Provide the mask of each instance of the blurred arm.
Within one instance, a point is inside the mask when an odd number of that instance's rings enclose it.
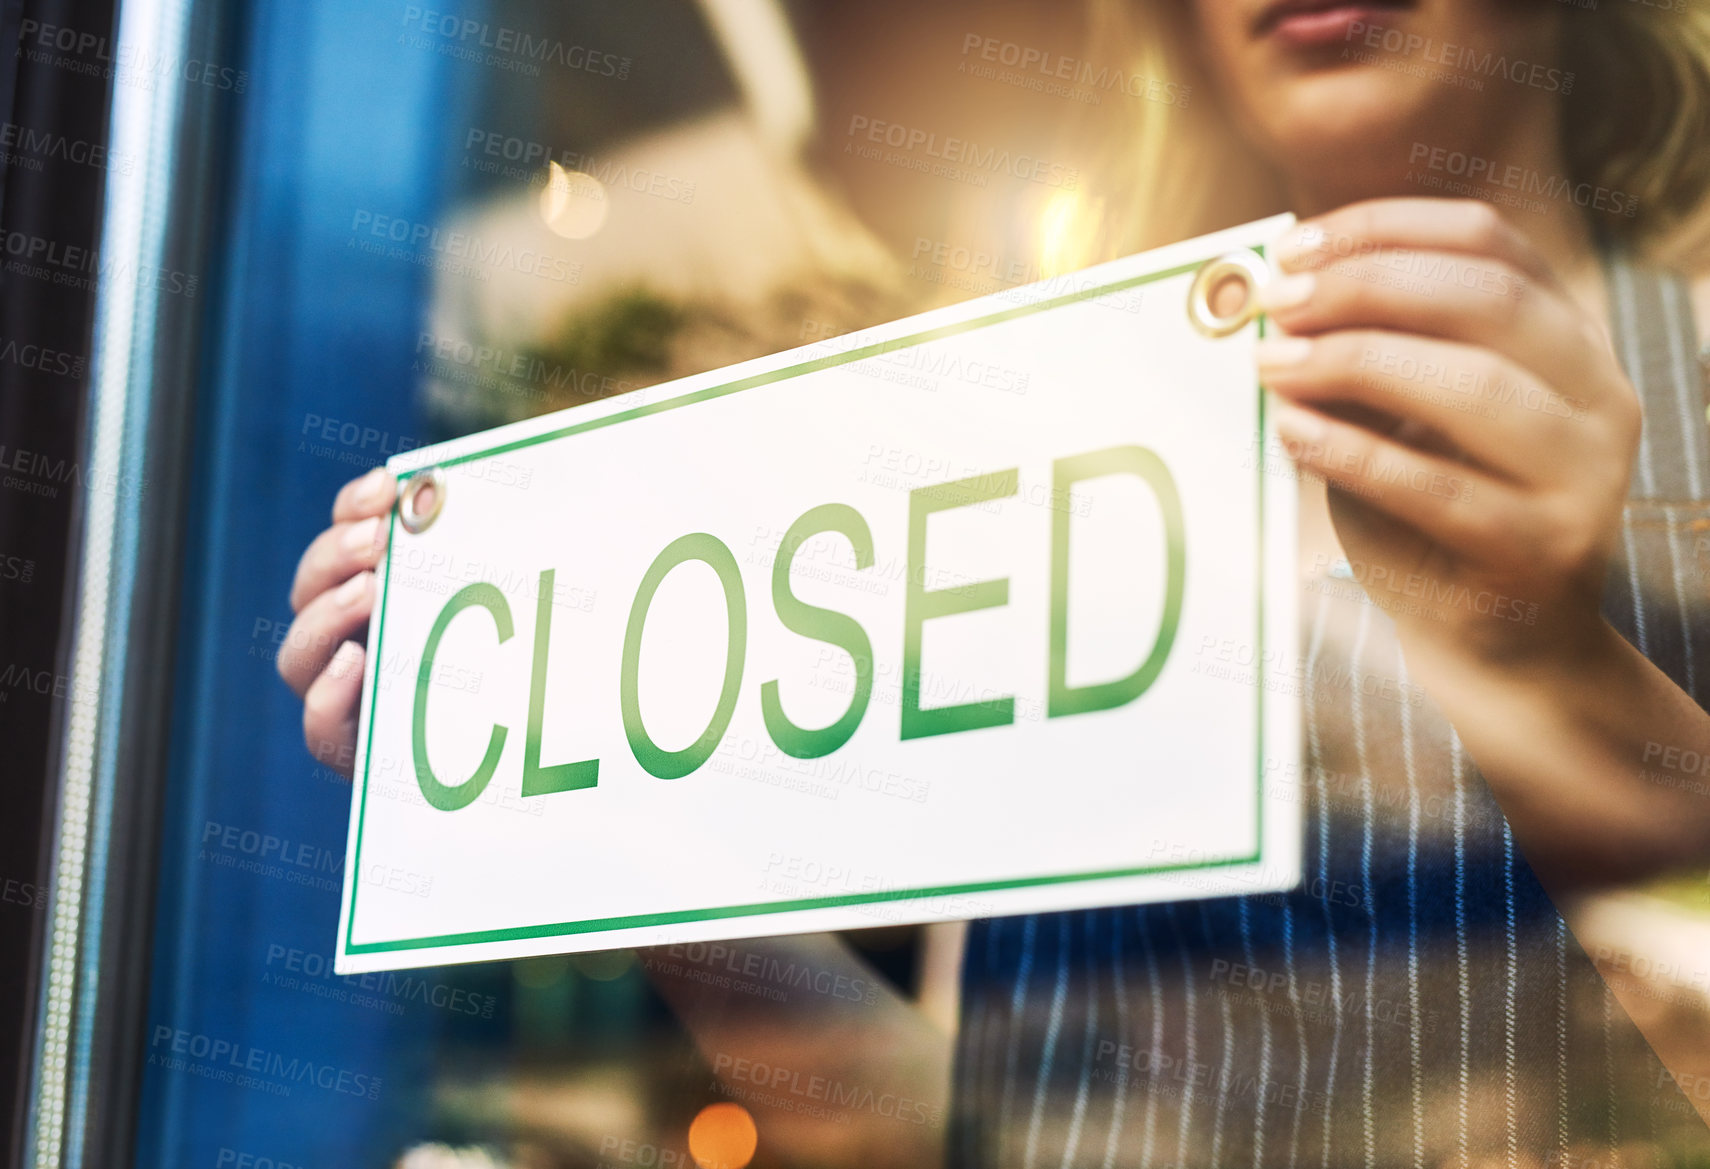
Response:
[[[753,1114],[762,1143],[779,1151],[790,1162],[830,1167],[893,1164],[930,1169],[941,1164],[950,1090],[951,1040],[833,934],[659,947],[641,952],[643,970],[683,1023],[728,1097]]]

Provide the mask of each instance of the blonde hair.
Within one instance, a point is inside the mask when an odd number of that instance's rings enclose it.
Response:
[[[1631,0],[1565,0],[1560,8],[1562,66],[1576,75],[1561,110],[1562,153],[1569,183],[1619,192],[1635,203],[1633,215],[1597,215],[1595,230],[1656,263],[1696,271],[1710,262],[1710,0],[1674,0],[1669,8]],[[1106,211],[1097,250],[1116,253],[1165,243],[1286,209],[1279,176],[1245,148],[1197,60],[1189,0],[1088,0],[1091,50],[1107,58],[1117,45],[1128,70],[1190,92],[1188,104],[1133,102],[1126,127],[1116,132],[1105,122],[1092,167]]]

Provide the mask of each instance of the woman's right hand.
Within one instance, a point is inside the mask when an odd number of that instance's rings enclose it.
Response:
[[[375,591],[375,568],[386,546],[388,528],[384,520],[395,500],[396,482],[384,467],[378,467],[341,488],[332,508],[332,524],[309,544],[299,563],[289,599],[295,618],[275,660],[280,675],[304,701],[303,728],[307,746],[318,762],[347,776],[352,775],[365,659],[365,639]]]

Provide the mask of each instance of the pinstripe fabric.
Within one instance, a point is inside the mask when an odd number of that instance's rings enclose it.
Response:
[[[1580,950],[1517,850],[1496,802],[1444,719],[1409,683],[1390,620],[1351,584],[1328,581],[1303,593],[1306,882],[1295,893],[977,921],[967,951],[949,1162],[970,1169],[1022,1166],[1464,1166],[1483,1160],[1579,1169],[1636,1163],[1623,1142],[1656,1142],[1710,1157],[1710,1137]],[[1688,299],[1681,281],[1613,258],[1607,266],[1617,350],[1645,406],[1644,437],[1605,608],[1612,623],[1701,702],[1710,650],[1710,434]],[[1352,686],[1324,686],[1324,677],[1355,678]]]

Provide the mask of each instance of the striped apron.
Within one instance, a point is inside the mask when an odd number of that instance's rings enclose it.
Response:
[[[1480,1161],[1570,1169],[1640,1169],[1646,1145],[1704,1164],[1710,1133],[1608,990],[1519,853],[1496,801],[1441,714],[1408,682],[1391,621],[1341,566],[1327,566],[1301,594],[1305,649],[1304,882],[1294,893],[982,920],[968,934],[948,1163],[969,1169],[1093,1166],[1467,1166]],[[1698,531],[1710,531],[1710,430],[1686,283],[1614,256],[1606,264],[1616,351],[1643,400],[1645,429],[1604,611],[1616,628],[1701,703],[1710,680],[1710,552],[1697,548]]]

